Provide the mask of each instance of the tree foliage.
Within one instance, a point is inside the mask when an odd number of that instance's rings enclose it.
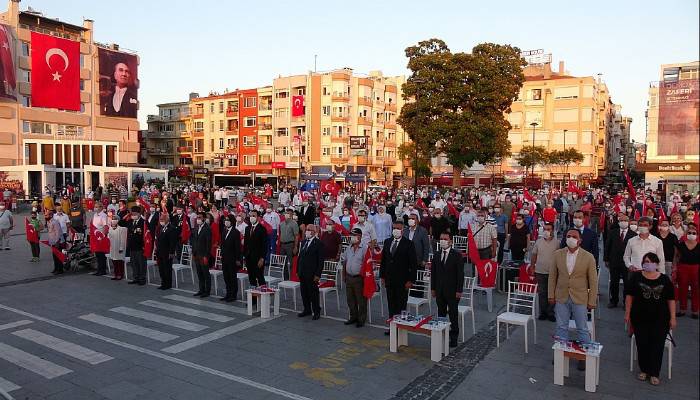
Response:
[[[574,163],[581,163],[584,158],[583,154],[578,150],[574,148],[570,148],[562,150],[554,150],[549,152],[548,156],[549,160],[548,164],[557,165],[565,168]]]
[[[416,157],[415,147],[413,142],[405,142],[397,150],[398,158],[403,161],[405,160],[409,160],[413,169],[415,170],[418,177],[431,177],[431,166],[430,159],[419,153],[418,157]]]
[[[510,126],[505,117],[524,80],[522,69],[524,62],[517,47],[488,43],[479,44],[472,49],[472,53],[452,53],[444,41],[437,39],[429,39],[407,48],[405,52],[409,59],[408,68],[413,72],[403,87],[404,98],[416,100],[404,105],[398,121],[418,147],[420,153],[427,158],[443,153],[454,168],[454,179],[458,180],[462,169],[470,167],[476,162],[486,164],[509,155],[510,144],[507,137]]]
[[[550,163],[549,154],[547,150],[544,146],[527,146],[522,148],[518,155],[517,154],[516,159],[521,166],[527,169],[531,168],[538,165],[546,165]]]

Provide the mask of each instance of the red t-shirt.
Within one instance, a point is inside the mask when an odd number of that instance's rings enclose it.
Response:
[[[557,213],[555,209],[553,208],[545,208],[543,211],[543,219],[545,222],[554,223],[556,219]]]

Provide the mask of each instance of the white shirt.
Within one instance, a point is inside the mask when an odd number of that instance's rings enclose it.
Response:
[[[106,213],[102,212],[98,213],[93,214],[92,223],[96,229],[101,230],[102,230],[104,226],[108,224]]]
[[[120,110],[123,98],[127,89],[126,87],[123,88],[115,87],[115,92],[113,96],[113,107],[116,112],[119,112]]]
[[[277,215],[277,213],[273,211],[269,213],[265,213],[263,216],[263,220],[267,222],[272,228],[275,232],[278,228],[280,223],[280,218],[278,213]]]
[[[239,232],[242,239],[245,233],[245,229],[247,228],[248,224],[244,222],[241,222],[236,224],[236,228]]]
[[[64,213],[60,213],[62,214],[55,213],[54,218],[58,221],[61,228],[63,234],[67,234],[68,233],[67,226],[68,225],[70,221],[69,216]]]
[[[642,239],[639,235],[632,238],[628,241],[623,258],[624,262],[628,269],[632,267],[640,270],[642,263],[642,259],[644,255],[650,252],[654,253],[658,256],[660,261],[658,267],[659,272],[665,273],[665,263],[663,246],[663,242],[658,238],[650,234],[646,239]]]
[[[376,232],[372,223],[366,221],[362,223],[358,222],[351,228],[359,228],[362,232],[361,242],[361,246],[368,246],[370,241],[377,239]]]
[[[286,207],[289,206],[290,202],[290,195],[288,192],[284,192],[279,193],[279,197],[278,199],[280,203],[281,204]]]
[[[573,252],[569,250],[567,250],[567,255],[566,262],[567,270],[570,276],[572,274],[575,267],[577,256],[579,252],[579,248],[577,248],[577,250]]]

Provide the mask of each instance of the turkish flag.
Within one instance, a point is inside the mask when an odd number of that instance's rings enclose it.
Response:
[[[324,193],[330,193],[332,196],[337,197],[340,188],[339,187],[336,183],[330,180],[326,180],[321,182],[321,192]]]
[[[368,299],[372,298],[377,290],[374,272],[374,266],[373,262],[372,249],[368,247],[365,255],[363,259],[363,264],[361,270],[361,275],[363,279],[363,296]]]
[[[469,257],[476,268],[478,274],[480,287],[488,288],[495,287],[498,267],[497,263],[491,260],[482,260],[479,255],[477,246],[470,225],[468,228],[468,253]]]
[[[32,106],[78,111],[80,110],[80,48],[79,42],[42,34],[35,32],[31,32],[31,48],[32,70],[31,88],[32,96]]]
[[[34,227],[29,221],[26,217],[25,219],[25,231],[27,240],[31,243],[39,243],[39,235],[38,233]]]
[[[303,94],[298,96],[292,96],[292,116],[296,117],[305,115],[304,104],[304,98]]]
[[[16,81],[14,57],[15,41],[11,29],[6,25],[0,24],[0,97],[16,99]]]
[[[144,222],[143,240],[144,238],[144,250],[143,250],[145,258],[150,259],[152,256],[154,246],[153,241],[153,239],[148,228],[148,224]]]
[[[90,227],[90,250],[95,253],[109,253],[110,249],[110,243],[109,239],[105,234],[104,230],[98,230],[91,222]]]
[[[181,240],[181,244],[186,244],[189,240],[191,233],[189,222],[184,219],[180,222],[182,227],[181,231],[180,240]]]

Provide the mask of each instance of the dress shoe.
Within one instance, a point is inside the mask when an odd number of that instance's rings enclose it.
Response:
[[[205,298],[210,296],[210,294],[208,293],[204,293],[202,294],[198,297]]]
[[[131,285],[132,284],[138,284],[138,281],[133,280],[126,282]]]
[[[552,322],[556,322],[556,317],[554,316],[550,316],[549,315],[548,320]]]
[[[320,319],[320,314],[314,314],[312,318],[312,320],[316,320]]]
[[[617,304],[615,303],[609,303],[607,306],[607,308],[612,309],[612,308],[616,308],[617,306]]]
[[[362,328],[364,325],[364,323],[358,322],[356,324],[357,329],[358,328]]]
[[[546,320],[547,318],[547,316],[545,315],[540,315],[538,318],[538,320]]]
[[[580,359],[577,363],[577,370],[581,371],[585,371],[586,367],[586,365],[585,361],[581,360]]]
[[[146,282],[138,282],[137,284],[140,286],[142,286],[146,285]]]
[[[301,317],[305,317],[311,315],[311,312],[307,312],[306,311],[299,313],[297,316],[301,318]]]
[[[449,345],[449,347],[457,347],[458,343],[458,341],[456,340],[450,340]]]
[[[357,323],[357,321],[353,319],[350,319],[346,321],[345,320],[344,325],[350,325],[354,323]]]
[[[225,302],[230,303],[235,301],[236,300],[235,297],[229,297],[231,298],[227,298],[225,301]]]
[[[204,293],[202,292],[197,292],[193,294],[194,297],[198,297],[202,295]]]

